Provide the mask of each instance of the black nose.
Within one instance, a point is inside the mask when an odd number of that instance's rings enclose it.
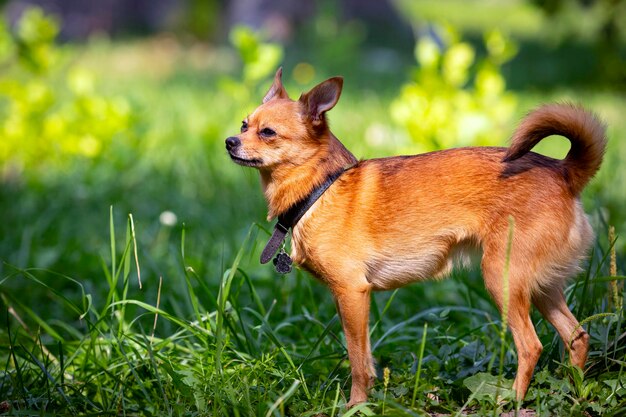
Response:
[[[226,149],[230,151],[231,150],[237,147],[241,144],[240,139],[237,137],[228,137],[225,142],[226,144]]]

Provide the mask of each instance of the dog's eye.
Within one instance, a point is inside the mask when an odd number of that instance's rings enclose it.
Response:
[[[273,130],[269,128],[265,128],[260,131],[261,136],[266,137],[272,137],[276,135],[276,132]]]
[[[248,125],[246,121],[242,121],[241,130],[242,133],[248,130]]]

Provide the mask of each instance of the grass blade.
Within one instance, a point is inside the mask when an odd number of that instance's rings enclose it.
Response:
[[[292,384],[289,389],[276,400],[270,407],[267,412],[265,416],[270,417],[278,407],[282,407],[287,400],[295,393],[299,386],[301,382],[296,379]],[[284,412],[279,414],[284,416]]]
[[[224,328],[224,318],[227,300],[230,294],[231,285],[248,242],[251,236],[254,226],[253,224],[248,230],[244,242],[240,248],[232,264],[230,269],[225,272],[218,294],[218,312],[215,332],[216,348],[216,370],[220,375],[222,372],[222,356],[224,347],[226,342]]]
[[[417,390],[419,385],[421,373],[423,358],[424,350],[425,348],[427,331],[428,327],[428,323],[427,322],[424,324],[422,338],[420,345],[420,349],[418,359],[418,366],[416,374],[415,379],[413,394],[411,404],[412,409],[415,404],[417,394]]]

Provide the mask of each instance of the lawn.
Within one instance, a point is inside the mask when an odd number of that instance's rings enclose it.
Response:
[[[231,37],[235,47],[183,42],[169,35],[119,42],[96,37],[81,45],[55,45],[45,19],[35,16],[33,26],[50,35],[26,36],[0,57],[0,122],[4,139],[0,147],[0,302],[3,310],[0,343],[0,414],[33,415],[355,415],[494,415],[521,410],[543,416],[580,415],[623,415],[626,411],[626,351],[623,303],[626,215],[623,209],[626,197],[626,146],[618,133],[626,130],[624,91],[591,84],[559,84],[547,90],[525,73],[527,51],[520,40],[518,56],[491,64],[490,73],[516,85],[496,92],[486,101],[471,80],[489,58],[480,37],[468,45],[478,54],[477,63],[466,70],[470,81],[460,83],[416,66],[414,56],[402,57],[393,73],[376,71],[358,63],[369,56],[364,48],[352,52],[349,38],[343,47],[357,58],[325,66],[324,55],[336,56],[338,51],[311,50],[312,60],[302,50],[265,43],[259,35],[244,31]],[[585,374],[568,364],[561,341],[535,310],[532,317],[545,348],[525,402],[497,401],[496,390],[505,396],[517,363],[510,334],[503,333],[499,315],[485,290],[478,270],[456,271],[448,280],[421,284],[372,296],[371,339],[380,374],[368,403],[348,411],[343,407],[351,385],[345,343],[331,296],[323,286],[298,269],[283,277],[257,261],[271,229],[256,172],[232,164],[224,149],[224,138],[238,131],[241,120],[256,107],[268,87],[273,69],[283,63],[287,87],[293,97],[339,70],[346,80],[341,101],[330,115],[334,133],[360,158],[433,150],[438,143],[421,141],[396,111],[411,102],[413,80],[428,77],[437,88],[420,91],[430,99],[451,103],[469,90],[474,110],[452,107],[445,114],[447,123],[428,132],[446,138],[458,115],[488,114],[495,129],[468,141],[505,146],[516,121],[532,107],[550,100],[578,101],[599,114],[608,124],[609,146],[602,169],[581,197],[598,237],[582,273],[567,286],[568,302],[593,339]],[[537,151],[563,157],[568,143],[555,137]],[[503,115],[490,113],[490,102],[509,110]],[[262,48],[263,59],[245,53],[248,48]],[[618,239],[608,238],[611,225]]]

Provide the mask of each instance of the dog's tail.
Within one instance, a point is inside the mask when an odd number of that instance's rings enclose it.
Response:
[[[566,173],[566,179],[574,195],[578,195],[600,167],[607,144],[605,125],[592,113],[578,106],[570,104],[549,104],[538,108],[525,117],[513,135],[510,146],[503,160],[505,162],[512,161],[521,157],[527,153],[539,142],[546,137],[553,135],[565,136],[571,143],[571,149],[562,162]]]

